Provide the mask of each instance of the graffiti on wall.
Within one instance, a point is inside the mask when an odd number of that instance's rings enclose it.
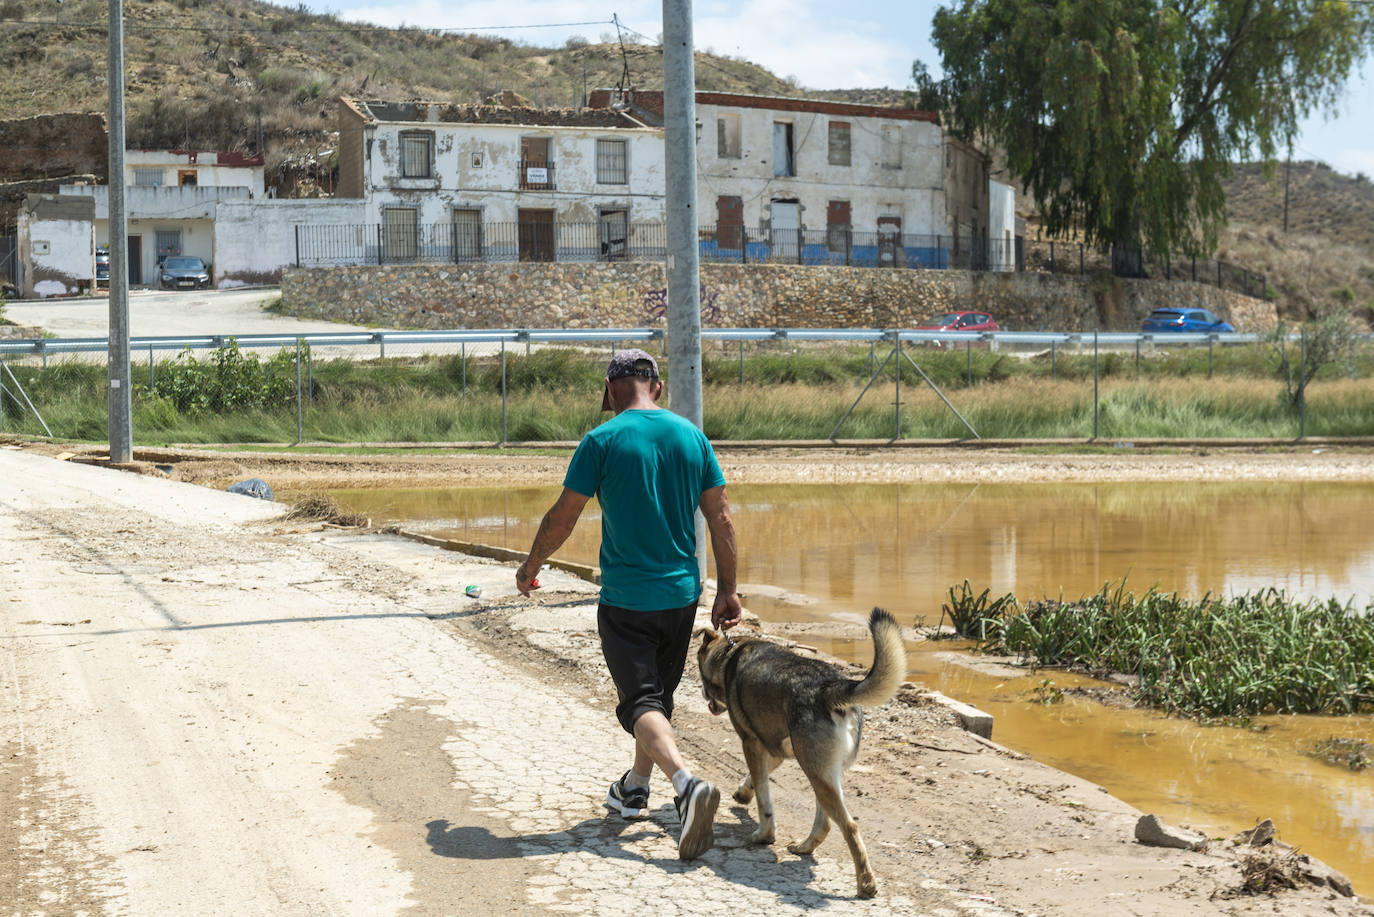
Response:
[[[719,291],[708,291],[703,282],[699,290],[701,309],[701,321],[703,325],[719,323],[723,313],[718,305]],[[666,316],[667,304],[667,289],[646,290],[642,298],[645,311],[652,320],[660,320]]]

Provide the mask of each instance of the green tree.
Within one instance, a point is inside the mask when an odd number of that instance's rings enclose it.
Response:
[[[942,113],[945,109],[944,83],[932,77],[926,64],[917,59],[913,64],[911,73],[912,87],[905,92],[905,99],[907,106],[923,111]]]
[[[1140,252],[1210,254],[1225,218],[1223,180],[1232,161],[1258,156],[1271,163],[1309,112],[1333,108],[1345,79],[1374,43],[1374,5],[1326,0],[957,0],[934,14],[933,39],[942,56],[950,128],[966,139],[980,138],[1005,148],[1011,170],[1033,196],[1052,236],[1081,226],[1090,245],[1111,250],[1118,273],[1138,273]]]

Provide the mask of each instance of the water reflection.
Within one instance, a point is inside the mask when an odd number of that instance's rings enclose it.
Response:
[[[1362,611],[1374,595],[1374,485],[1317,483],[1001,484],[973,480],[943,485],[736,485],[729,488],[741,548],[740,581],[804,594],[816,600],[804,605],[755,590],[745,605],[768,621],[860,621],[874,604],[889,608],[904,623],[935,623],[949,587],[964,579],[995,594],[1081,596],[1125,576],[1136,593],[1154,584],[1190,597],[1281,587],[1297,598],[1351,598]],[[995,714],[997,740],[1107,787],[1115,795],[1164,818],[1222,832],[1272,816],[1286,838],[1347,873],[1365,895],[1374,889],[1374,778],[1325,765],[1299,752],[1313,742],[1336,735],[1374,740],[1374,718],[1266,717],[1261,731],[1201,727],[1145,711],[1115,710],[1072,697],[1053,707],[1031,703],[1027,695],[1046,674],[996,679],[947,660],[948,644],[912,646],[912,676]],[[526,550],[558,487],[431,491],[336,491],[334,496],[349,509],[450,537]],[[599,512],[594,500],[559,557],[586,563],[597,563]],[[868,642],[806,638],[834,655],[866,662],[872,657]],[[1061,688],[1090,682],[1059,672],[1049,674]]]

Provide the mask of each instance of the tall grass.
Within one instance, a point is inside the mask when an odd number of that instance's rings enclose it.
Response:
[[[949,613],[963,635],[973,638],[981,651],[1017,655],[1038,665],[1068,665],[1094,672],[1113,672],[1137,675],[1139,700],[1168,711],[1205,718],[1280,713],[1352,714],[1374,709],[1374,603],[1362,612],[1337,600],[1297,602],[1272,589],[1224,599],[1208,594],[1195,601],[1151,589],[1139,596],[1125,590],[1125,582],[1105,584],[1100,593],[1073,601],[1042,599],[1021,604],[1009,595],[989,603],[986,591],[976,597],[968,582],[950,590]]]
[[[498,358],[446,356],[316,360],[305,375],[310,384],[302,393],[302,433],[305,439],[342,442],[495,441],[502,437],[502,371]],[[765,347],[746,353],[742,368],[738,355],[709,351],[704,363],[704,426],[715,440],[828,438],[847,411],[854,407],[836,433],[838,439],[889,439],[899,434],[893,364],[864,392],[883,354],[872,360],[866,347],[780,352]],[[1222,371],[1207,379],[1205,352],[1159,358],[1174,371],[1135,375],[1133,361],[1117,362],[1100,378],[1097,426],[1100,439],[1296,437],[1299,421],[1257,348],[1232,348]],[[180,356],[134,367],[134,435],[139,442],[282,442],[296,439],[296,371],[293,351],[263,359],[227,349],[198,357]],[[920,350],[916,360],[981,437],[1003,439],[1088,438],[1094,429],[1091,357],[1059,355],[1051,378],[1048,361],[974,351],[971,385],[968,354]],[[606,418],[598,410],[606,355],[583,350],[550,348],[507,355],[505,437],[514,441],[575,440]],[[41,366],[13,364],[16,372],[56,436],[103,440],[107,415],[104,366],[72,360]],[[1374,371],[1356,377],[1319,378],[1307,391],[1307,432],[1312,435],[1347,436],[1374,435]],[[908,364],[903,368],[899,435],[905,438],[965,439],[970,432]],[[5,430],[38,433],[42,429],[12,396],[5,396]]]

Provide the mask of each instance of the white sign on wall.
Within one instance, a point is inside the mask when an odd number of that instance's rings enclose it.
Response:
[[[526,171],[527,177],[527,182],[531,184],[548,184],[548,169],[544,167],[528,167]]]

